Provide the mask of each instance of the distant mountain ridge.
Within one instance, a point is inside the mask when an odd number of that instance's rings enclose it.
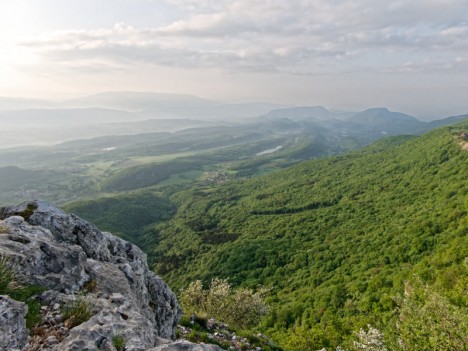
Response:
[[[468,117],[467,115],[454,116],[428,122],[422,121],[415,117],[404,113],[392,111],[385,107],[371,108],[357,113],[345,112],[333,112],[322,106],[302,106],[300,107],[294,107],[278,109],[273,110],[264,115],[257,117],[261,120],[286,119],[297,122],[306,122],[313,123],[333,128],[350,129],[358,129],[364,131],[379,133],[386,135],[411,134],[419,134],[434,128],[455,123]]]
[[[0,110],[13,110],[18,109],[41,108],[46,108],[53,107],[55,104],[52,102],[43,100],[33,99],[20,98],[6,97],[0,97]]]
[[[216,102],[198,97],[193,95],[185,94],[172,94],[164,93],[142,92],[116,91],[112,92],[104,92],[69,100],[62,101],[61,104],[67,106],[82,107],[80,106],[91,107],[104,107],[128,110],[138,111],[169,106],[176,104],[191,106],[211,105],[216,104]]]
[[[0,111],[0,120],[4,126],[25,128],[32,125],[37,128],[44,128],[51,129],[55,126],[64,126],[88,124],[95,124],[117,122],[124,122],[137,119],[134,115],[128,112],[119,110],[115,110],[99,107],[82,107],[80,108],[59,108],[12,110]],[[20,125],[24,122],[24,126]]]
[[[384,108],[380,107],[381,108],[371,108],[361,112],[354,114],[349,118],[356,122],[368,123],[385,120],[391,119],[394,121],[405,121],[420,122],[417,118],[403,113],[390,111],[388,108]]]
[[[324,120],[322,119],[336,118],[338,114],[330,111],[322,106],[301,106],[297,107],[293,107],[277,109],[271,111],[264,115],[259,117],[268,119],[275,118],[287,118],[295,121],[298,120],[311,119]]]
[[[255,129],[260,122],[263,128],[269,123],[274,131],[280,131],[283,126],[285,132],[294,133],[306,130],[320,130],[324,128],[346,135],[367,133],[369,142],[382,135],[411,134],[419,134],[432,128],[449,124],[461,120],[463,116],[452,117],[437,121],[423,122],[412,116],[403,113],[391,111],[386,108],[373,108],[359,112],[344,112],[332,111],[322,106],[286,106],[278,104],[259,102],[235,103],[227,103],[200,98],[194,95],[119,91],[121,92],[105,92],[75,99],[53,102],[29,99],[11,98],[0,98],[0,121],[4,131],[8,131],[0,141],[0,148],[15,147],[29,145],[51,145],[66,141],[111,135],[137,134],[151,132],[172,132],[185,129],[221,125],[250,125]],[[185,126],[182,120],[189,121]],[[177,119],[181,121],[170,122]]]

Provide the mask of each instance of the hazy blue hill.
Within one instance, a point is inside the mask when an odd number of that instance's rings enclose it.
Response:
[[[81,139],[64,142],[50,148],[57,151],[63,151],[73,149],[79,149],[83,153],[91,151],[101,150],[104,148],[118,148],[135,147],[142,144],[155,143],[155,140],[163,140],[168,138],[173,134],[166,132],[164,133],[143,133],[135,135],[112,135],[104,136],[88,139]]]
[[[48,101],[33,99],[18,98],[4,97],[0,97],[0,110],[10,110],[23,109],[42,108],[53,107],[54,103]]]
[[[427,128],[431,128],[430,129],[446,125],[453,124],[457,123],[463,120],[468,118],[468,114],[463,115],[449,117],[442,119],[434,120],[430,122],[427,123]]]
[[[51,129],[58,126],[63,126],[106,123],[115,122],[121,122],[135,120],[135,116],[127,112],[123,111],[113,110],[101,108],[77,108],[75,109],[34,109],[20,110],[0,111],[0,121],[7,125],[30,128],[32,125],[36,128],[44,129],[48,128]]]
[[[35,184],[39,183],[53,179],[57,179],[60,175],[55,172],[51,171],[33,170],[28,170],[13,166],[9,166],[7,167],[0,167],[0,191],[7,192],[15,188],[23,188],[26,192],[28,189],[28,184]]]
[[[414,117],[402,113],[389,111],[387,108],[372,108],[359,113],[355,114],[348,118],[348,120],[359,125],[359,128],[365,128],[363,129],[378,131],[392,135],[399,134],[409,134],[416,133],[421,130],[422,126],[425,124]]]
[[[122,134],[135,134],[146,133],[150,131],[169,132],[174,132],[185,129],[208,127],[221,124],[223,122],[214,122],[192,119],[149,119],[147,120],[132,122],[111,123],[106,126],[109,130],[109,134],[115,133]]]
[[[403,113],[390,111],[386,108],[372,108],[355,114],[350,117],[350,119],[356,122],[367,123],[377,122],[379,121],[386,120],[390,119],[395,121],[406,122],[412,121],[413,122],[420,122],[417,118]]]
[[[278,109],[273,110],[262,116],[259,117],[268,119],[273,118],[287,118],[295,121],[300,120],[326,120],[332,118],[336,118],[337,114],[333,113],[322,106],[304,106],[300,107],[294,107]]]
[[[138,117],[128,112],[122,111],[99,108],[76,108],[72,109],[50,108],[45,109],[36,109],[6,110],[0,111],[0,122],[7,138],[0,139],[0,148],[4,148],[28,145],[49,145],[63,141],[95,136],[102,135],[109,131],[109,127],[101,126],[110,123],[132,121],[138,120]]]
[[[237,119],[255,116],[265,113],[282,105],[276,104],[259,102],[239,103],[226,103],[204,99],[198,97],[193,95],[183,94],[172,94],[137,92],[105,92],[76,99],[64,101],[62,105],[73,107],[100,107],[125,110],[136,112],[141,119],[148,119],[175,118],[182,119],[186,118],[208,120]]]
[[[281,106],[276,104],[264,103],[260,102],[256,103],[223,104],[219,103],[215,105],[207,105],[193,106],[181,104],[176,104],[169,106],[161,106],[138,112],[138,115],[147,118],[194,118],[212,121],[239,122],[249,121],[253,117],[266,113]]]
[[[0,148],[34,145],[51,145],[69,141],[78,143],[84,140],[109,136],[124,136],[142,134],[168,132],[177,132],[185,129],[209,127],[219,125],[226,125],[221,121],[214,122],[189,119],[162,119],[140,120],[140,116],[126,112],[120,111],[89,108],[90,109],[56,110],[36,110],[0,111],[0,119],[6,132],[0,143]]]
[[[215,103],[215,102],[197,97],[193,95],[185,94],[173,94],[145,92],[114,91],[116,92],[104,92],[75,99],[63,101],[62,103],[67,106],[103,107],[121,109],[132,111],[139,111],[164,106],[172,106],[176,104],[181,104],[191,106],[209,105]]]

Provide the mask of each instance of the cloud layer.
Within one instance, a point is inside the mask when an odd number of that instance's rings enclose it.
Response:
[[[41,55],[72,67],[81,67],[87,62],[101,62],[110,66],[139,64],[194,68],[217,68],[233,72],[242,71],[280,72],[293,74],[322,75],[372,70],[380,72],[401,72],[442,70],[455,71],[466,68],[468,41],[468,2],[464,0],[402,0],[398,1],[350,0],[294,0],[285,2],[281,0],[236,0],[232,1],[212,0],[198,1],[166,0],[169,4],[178,8],[184,16],[168,25],[145,28],[119,23],[108,29],[48,32],[22,43]]]
[[[257,99],[287,103],[322,105],[346,109],[360,109],[372,106],[384,106],[409,113],[434,116],[468,112],[468,83],[465,78],[468,74],[468,0],[159,0],[25,0],[20,2],[0,2],[0,19],[7,30],[0,32],[0,95],[43,97],[86,94],[106,90],[141,90],[190,93],[213,99]]]

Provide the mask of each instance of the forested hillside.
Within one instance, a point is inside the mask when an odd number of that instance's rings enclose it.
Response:
[[[233,181],[217,186],[201,186],[173,194],[169,200],[178,207],[173,219],[158,224],[145,235],[151,238],[144,248],[160,274],[176,289],[184,287],[198,278],[207,283],[214,277],[227,278],[232,284],[254,288],[261,284],[269,289],[270,312],[262,325],[263,330],[277,339],[285,348],[294,350],[291,340],[300,339],[301,331],[310,330],[314,336],[313,349],[341,345],[355,331],[369,323],[383,331],[389,337],[395,333],[396,304],[395,297],[403,292],[405,282],[414,280],[416,276],[444,295],[456,306],[466,307],[468,240],[468,183],[468,152],[462,149],[463,135],[468,129],[468,122],[452,127],[445,127],[419,137],[393,137],[384,139],[364,149],[346,155],[305,162],[282,171],[245,181]]]
[[[175,287],[181,287],[196,279],[207,281],[214,277],[228,278],[232,283],[252,287],[262,284],[271,289],[272,311],[263,326],[280,339],[286,339],[300,325],[319,330],[321,337],[315,346],[339,344],[342,337],[369,323],[386,331],[394,328],[395,295],[402,292],[404,281],[417,274],[426,282],[442,291],[459,305],[466,304],[468,240],[467,197],[468,153],[459,146],[459,133],[467,127],[466,123],[458,128],[448,127],[409,141],[404,138],[387,139],[361,151],[348,155],[307,162],[284,171],[245,182],[231,183],[214,189],[202,188],[176,194],[173,198],[179,208],[175,219],[154,229],[158,243],[150,254],[156,262],[155,268]]]

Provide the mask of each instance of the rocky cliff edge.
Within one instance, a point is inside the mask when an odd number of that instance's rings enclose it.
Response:
[[[217,346],[192,344],[185,341],[172,341],[181,312],[175,296],[165,282],[148,268],[146,256],[137,246],[98,229],[88,222],[72,214],[68,214],[43,201],[33,201],[13,207],[0,208],[0,255],[15,272],[15,279],[22,285],[35,285],[43,288],[35,299],[41,303],[41,321],[33,332],[26,329],[24,318],[27,312],[27,306],[6,296],[0,296],[0,350],[70,350],[74,351],[109,350],[143,351],[174,350],[219,350]],[[91,308],[91,318],[76,326],[68,324],[63,315],[64,308],[82,300]]]

